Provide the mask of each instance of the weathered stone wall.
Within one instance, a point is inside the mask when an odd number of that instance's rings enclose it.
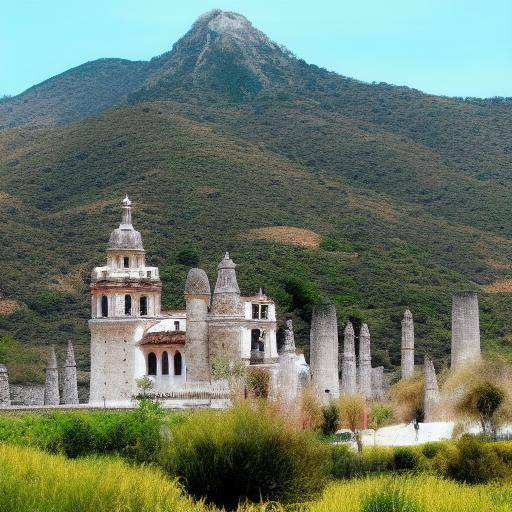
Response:
[[[208,306],[208,298],[200,296],[192,296],[188,295],[186,303],[187,311],[187,322],[185,352],[187,365],[187,379],[190,381],[210,381],[211,377],[210,372],[209,352],[208,343],[208,326],[207,322]]]
[[[45,386],[36,384],[12,384],[10,387],[11,405],[41,406],[44,405],[44,396]]]
[[[313,310],[310,335],[310,360],[312,381],[319,399],[324,403],[328,403],[331,399],[335,399],[339,397],[338,359],[338,336],[336,310],[333,304],[313,306]]]
[[[151,322],[133,318],[117,319],[105,319],[91,320],[89,324],[91,332],[91,363],[90,386],[90,404],[100,404],[118,401],[130,401],[132,396],[137,392],[135,381],[135,351],[139,340],[142,336],[145,326]]]
[[[451,364],[452,368],[457,368],[469,362],[480,359],[480,339],[479,318],[478,295],[474,292],[461,292],[453,295],[452,310],[452,333],[451,356]]]
[[[216,360],[220,359],[230,361],[239,361],[241,357],[241,319],[217,318],[210,317],[208,321],[209,358],[211,364]]]
[[[357,393],[357,369],[356,362],[355,339],[355,335],[352,323],[349,321],[346,326],[344,333],[344,339],[342,359],[342,379],[341,392],[346,395]]]
[[[370,333],[367,324],[363,324],[360,331],[359,342],[359,356],[358,381],[359,393],[368,398],[372,398],[371,373],[372,370],[371,365],[371,348]]]
[[[9,406],[11,402],[10,399],[10,392],[8,375],[8,371],[6,367],[2,364],[0,364],[0,407],[5,407]]]
[[[401,351],[401,375],[402,379],[407,379],[412,377],[414,373],[414,323],[412,314],[410,310],[406,310],[403,317],[402,322]]]

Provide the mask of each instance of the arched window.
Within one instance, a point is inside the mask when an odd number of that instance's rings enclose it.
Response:
[[[182,374],[182,359],[181,352],[177,351],[174,356],[174,375],[178,376]]]
[[[165,350],[162,354],[162,375],[169,375],[169,361],[168,354]]]
[[[147,296],[144,296],[140,297],[140,314],[141,316],[145,316],[148,315],[148,298]]]
[[[179,331],[180,329],[180,322],[178,321],[174,321],[174,330]]]
[[[252,329],[251,332],[251,350],[259,350],[259,345],[261,334],[261,333],[260,329]]]
[[[130,263],[129,257],[124,257],[123,260],[123,264],[124,268],[129,268],[129,261]]]
[[[131,295],[125,295],[125,315],[131,315],[132,313],[132,300]]]
[[[157,359],[155,353],[151,352],[150,352],[147,357],[147,369],[148,367],[147,374],[150,375],[156,375],[157,373]]]
[[[107,296],[103,295],[101,298],[101,316],[104,317],[108,317],[108,300]]]

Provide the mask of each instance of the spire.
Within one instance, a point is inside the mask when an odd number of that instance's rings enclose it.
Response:
[[[240,290],[237,283],[236,273],[235,271],[236,265],[231,259],[227,251],[223,259],[218,266],[218,274],[214,294],[227,293],[231,293],[240,294]]]
[[[425,380],[424,401],[424,422],[432,422],[436,417],[437,407],[440,399],[436,373],[433,361],[427,356],[425,356],[424,363],[424,376]]]
[[[355,345],[355,335],[352,323],[348,321],[344,331],[344,340],[341,364],[342,370],[342,394],[353,394],[357,392],[356,360]]]
[[[363,324],[360,331],[359,344],[359,392],[367,398],[372,398],[371,379],[371,342],[369,329],[367,324]]]
[[[10,392],[8,376],[8,371],[6,366],[0,363],[0,407],[6,407],[11,405],[10,398]]]
[[[408,308],[404,313],[404,315],[401,324],[402,329],[401,348],[401,375],[402,379],[406,379],[412,377],[414,372],[414,326],[413,317],[411,312]]]
[[[141,236],[139,232],[135,230],[132,224],[132,203],[127,194],[122,202],[122,221],[118,228],[112,231],[109,242],[108,247],[109,250],[132,250],[143,251],[143,245]]]
[[[126,195],[122,202],[123,213],[122,216],[122,222],[120,227],[122,228],[126,225],[125,230],[127,227],[132,225],[132,218],[131,213],[132,209],[131,206],[131,202],[127,194]]]

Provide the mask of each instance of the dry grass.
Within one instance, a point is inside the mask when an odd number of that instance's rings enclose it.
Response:
[[[347,197],[349,208],[356,210],[367,210],[374,213],[391,223],[397,223],[400,219],[400,213],[394,209],[392,205],[382,200],[374,200],[362,195],[357,195],[352,192],[348,192]]]
[[[18,310],[24,307],[23,306],[23,305],[17,301],[13,299],[0,299],[0,315],[9,315]]]
[[[288,245],[294,245],[309,248],[318,248],[321,241],[321,236],[311,231],[306,229],[288,226],[274,226],[272,227],[259,228],[250,230],[240,235],[240,238],[250,240],[267,240],[277,242]]]
[[[512,292],[512,278],[505,278],[497,281],[491,284],[482,286],[485,291],[489,293],[508,293]]]

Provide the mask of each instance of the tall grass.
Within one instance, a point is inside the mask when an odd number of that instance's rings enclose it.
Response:
[[[155,469],[142,467],[130,467],[119,459],[89,458],[70,460],[63,456],[46,454],[35,449],[0,445],[0,511],[5,512],[175,512],[203,512],[208,509],[201,503],[194,503],[182,494],[177,485]]]
[[[512,484],[494,484],[470,486],[424,474],[414,476],[377,476],[331,484],[325,491],[321,499],[311,504],[309,512],[359,512],[363,510],[385,512],[400,512],[421,510],[427,512],[512,512]],[[387,503],[390,508],[376,508],[380,505],[383,506]]]

